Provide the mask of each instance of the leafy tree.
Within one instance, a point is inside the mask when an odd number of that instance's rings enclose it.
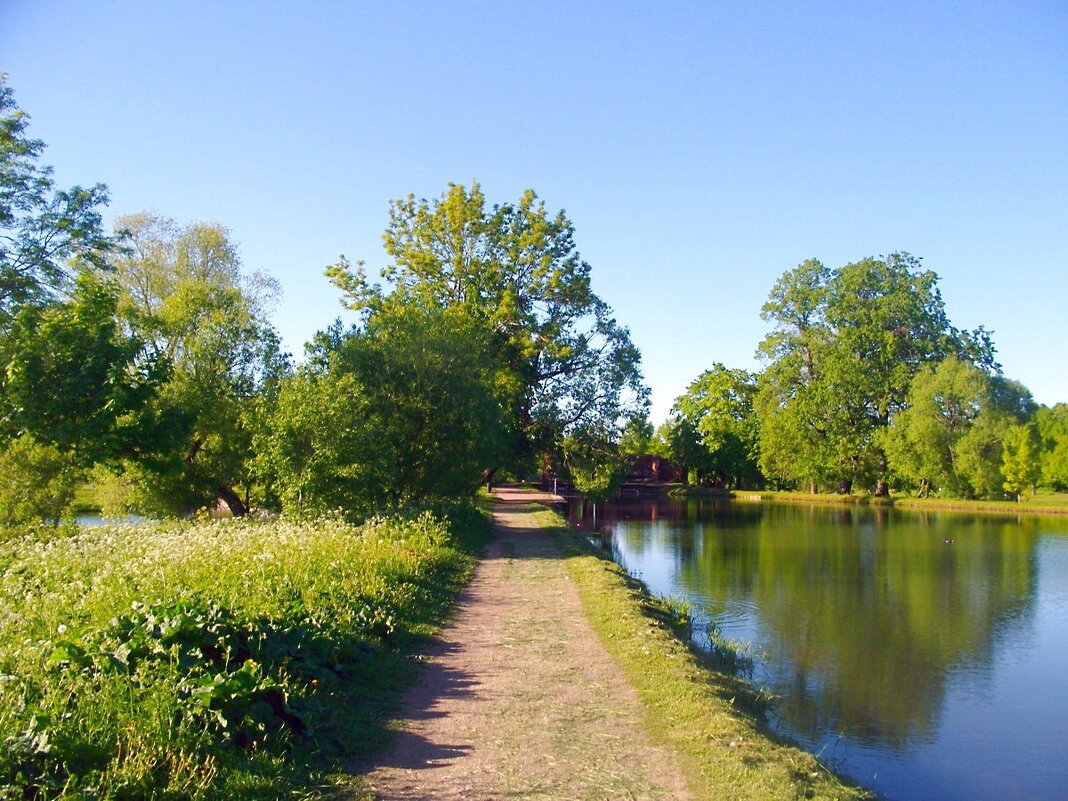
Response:
[[[1011,427],[1027,420],[1033,405],[1025,388],[1000,376],[989,374],[969,362],[951,356],[938,364],[925,367],[914,378],[907,397],[907,407],[896,415],[892,425],[881,434],[880,440],[897,475],[919,486],[922,494],[933,488],[952,496],[999,496],[1002,491],[1003,437]]]
[[[4,75],[0,74],[0,439],[9,466],[4,515],[9,522],[35,515],[56,521],[69,501],[75,475],[99,459],[114,459],[132,452],[143,438],[143,412],[164,373],[165,365],[145,355],[140,341],[122,330],[116,320],[116,290],[105,278],[108,256],[117,252],[116,240],[103,233],[99,209],[108,200],[104,185],[56,190],[51,168],[37,163],[45,144],[27,136],[28,116],[18,108]]]
[[[44,521],[57,525],[68,512],[74,499],[78,475],[77,468],[71,456],[50,445],[38,442],[29,436],[20,436],[8,442],[0,452],[0,472],[5,478],[0,484],[0,524],[7,526],[19,526]]]
[[[910,388],[907,407],[896,415],[891,427],[884,432],[882,441],[895,473],[919,486],[924,496],[931,488],[944,490],[951,495],[964,495],[971,491],[959,469],[958,460],[961,441],[989,405],[989,377],[977,367],[951,356],[938,364],[926,367],[915,376]]]
[[[118,226],[127,231],[129,249],[112,263],[121,289],[119,316],[146,343],[151,355],[170,364],[172,373],[153,404],[157,436],[148,454],[125,467],[138,480],[143,499],[155,513],[184,514],[221,498],[235,515],[245,514],[246,504],[233,487],[251,480],[247,465],[251,456],[253,400],[287,370],[288,356],[281,352],[278,335],[266,321],[267,311],[277,292],[275,281],[258,274],[246,275],[228,231],[220,224],[196,224],[180,227],[168,219],[147,213],[120,218]]]
[[[673,415],[686,421],[700,436],[699,444],[706,452],[701,459],[723,485],[734,486],[759,483],[761,476],[758,465],[759,427],[753,404],[757,386],[755,377],[743,370],[733,370],[717,363],[691,383],[686,393],[675,400]]]
[[[1003,437],[1002,460],[1003,488],[1016,495],[1019,500],[1027,489],[1034,495],[1036,486],[1042,474],[1037,433],[1032,423],[1011,425],[1005,431]]]
[[[646,415],[642,414],[630,418],[625,424],[620,435],[619,444],[619,449],[622,455],[633,461],[652,452],[654,437],[654,428]]]
[[[121,331],[116,317],[117,289],[88,270],[78,277],[70,302],[22,306],[0,338],[0,433],[9,437],[29,435],[38,441],[70,451],[83,468],[105,459],[134,454],[145,432],[141,415],[166,373],[166,364],[146,357],[142,341]]]
[[[606,305],[590,288],[590,266],[580,258],[573,241],[574,228],[562,211],[552,217],[531,190],[516,202],[488,207],[478,184],[470,188],[454,185],[433,202],[410,197],[390,203],[390,221],[383,238],[392,263],[381,272],[391,291],[369,283],[361,263],[354,267],[343,259],[327,273],[346,294],[348,306],[374,312],[392,296],[410,299],[424,306],[451,309],[484,329],[489,336],[499,384],[510,392],[514,458],[522,458],[573,432],[584,430],[618,430],[628,418],[645,410],[648,398],[639,371],[640,354]]]
[[[338,325],[318,336],[309,364],[300,374],[282,383],[277,408],[263,437],[257,439],[257,461],[265,475],[270,475],[286,509],[316,510],[343,507],[360,514],[384,507],[392,508],[429,498],[454,497],[472,492],[487,469],[500,461],[507,446],[510,422],[489,351],[484,330],[453,309],[439,309],[393,299],[370,316],[364,326],[343,333]]]
[[[701,442],[701,436],[692,420],[672,414],[658,429],[658,439],[661,444],[661,454],[683,470],[684,480],[688,483],[701,483],[702,479],[714,468],[708,451]]]
[[[269,481],[269,488],[288,515],[312,515],[339,509],[367,509],[375,488],[372,476],[387,474],[386,451],[375,447],[378,438],[370,426],[365,395],[352,375],[333,375],[304,370],[281,382],[276,401],[266,410],[266,424],[254,436],[254,464],[257,474]]]
[[[6,327],[20,308],[27,304],[43,304],[64,296],[74,280],[68,263],[74,258],[98,268],[105,268],[107,255],[115,249],[115,241],[102,231],[99,207],[107,203],[107,189],[100,184],[87,188],[76,186],[66,190],[55,190],[51,167],[39,165],[38,160],[45,147],[43,141],[27,137],[29,117],[17,105],[4,73],[0,73],[0,327]]]
[[[1035,419],[1040,445],[1040,456],[1043,484],[1057,491],[1068,491],[1068,403],[1061,403],[1051,407],[1040,407],[1036,413]]]
[[[604,501],[616,494],[625,479],[634,458],[623,451],[611,432],[587,428],[570,433],[561,443],[564,464],[575,488],[595,503]]]
[[[989,336],[982,328],[969,333],[952,328],[945,314],[935,273],[921,270],[919,260],[899,252],[883,259],[868,258],[832,271],[812,259],[780,277],[762,310],[762,317],[775,325],[757,351],[769,364],[762,376],[756,405],[761,421],[761,465],[765,473],[808,482],[814,486],[836,484],[839,491],[848,492],[856,481],[886,494],[888,465],[877,435],[904,406],[911,379],[923,366],[954,355],[988,369],[996,368]]]

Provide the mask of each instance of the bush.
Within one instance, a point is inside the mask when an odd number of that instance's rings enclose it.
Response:
[[[45,522],[56,525],[67,515],[73,502],[78,475],[71,458],[52,446],[39,443],[26,435],[12,440],[0,455],[0,510],[0,524],[9,527]]]

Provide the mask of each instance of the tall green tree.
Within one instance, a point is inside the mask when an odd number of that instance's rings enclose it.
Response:
[[[1046,486],[1057,491],[1068,491],[1068,403],[1061,403],[1051,407],[1042,406],[1036,411],[1035,419],[1039,440],[1042,482]]]
[[[990,336],[981,328],[967,333],[950,326],[933,271],[922,270],[919,260],[902,252],[881,259],[868,258],[832,271],[812,259],[780,277],[762,310],[762,317],[775,327],[758,348],[758,355],[770,363],[762,375],[757,406],[761,421],[761,463],[766,474],[849,491],[856,481],[883,494],[888,491],[888,465],[877,436],[903,407],[912,378],[924,365],[937,362],[952,354],[988,369],[996,368]]]
[[[23,306],[0,335],[0,439],[27,435],[71,454],[76,464],[84,468],[97,462],[136,454],[146,433],[143,413],[167,374],[167,363],[146,354],[143,341],[121,330],[116,314],[118,295],[116,287],[91,270],[79,276],[69,302]]]
[[[245,273],[230,233],[218,223],[179,226],[169,219],[145,213],[119,218],[116,226],[126,231],[128,250],[112,261],[121,292],[118,315],[147,346],[151,355],[170,364],[170,376],[154,402],[153,412],[159,423],[152,454],[126,465],[138,483],[143,503],[159,514],[185,514],[221,499],[236,516],[247,512],[246,503],[234,487],[252,480],[248,469],[252,444],[254,399],[287,368],[288,359],[267,316],[277,292],[276,282],[262,275]]]
[[[1033,495],[1042,473],[1037,432],[1033,423],[1010,425],[1003,434],[1002,462],[1003,488],[1017,497],[1019,501],[1027,490]]]
[[[658,429],[655,443],[658,447],[658,454],[666,458],[681,470],[683,480],[687,483],[700,484],[714,468],[708,449],[703,445],[701,435],[694,422],[686,417],[671,414]]]
[[[1028,420],[1033,410],[1030,394],[1019,384],[988,373],[971,363],[952,356],[937,364],[925,367],[914,378],[907,396],[907,407],[897,414],[892,425],[879,436],[894,473],[926,494],[930,489],[958,497],[999,497],[1003,492],[1003,444],[1008,431]]]
[[[472,493],[486,470],[501,460],[508,445],[510,428],[506,396],[500,391],[485,332],[456,311],[393,299],[371,315],[363,326],[343,332],[338,325],[318,336],[309,362],[299,374],[282,382],[279,401],[264,435],[256,439],[257,461],[264,476],[270,476],[286,510],[316,511],[342,507],[358,515],[433,498],[451,498]]]
[[[562,211],[552,216],[532,190],[515,202],[488,207],[478,183],[469,188],[452,184],[439,198],[416,200],[413,196],[390,203],[390,221],[383,238],[391,263],[381,272],[388,289],[369,283],[361,263],[355,267],[343,259],[327,273],[346,295],[348,306],[373,312],[391,297],[409,298],[426,306],[453,309],[489,333],[500,385],[511,391],[515,457],[522,458],[580,429],[619,431],[626,419],[647,409],[647,393],[641,378],[639,352],[607,306],[591,289],[589,265],[582,260],[574,243],[574,227]]]
[[[6,84],[6,74],[0,72],[0,327],[6,327],[21,307],[28,304],[44,304],[64,297],[71,288],[75,275],[70,265],[72,259],[105,269],[107,255],[115,250],[115,240],[103,231],[99,208],[107,202],[107,190],[101,183],[88,188],[76,186],[65,190],[56,189],[51,167],[37,163],[45,147],[43,141],[27,136],[29,117],[15,102],[13,90]]]
[[[724,486],[737,486],[757,484],[762,480],[758,464],[759,450],[759,424],[753,403],[757,388],[756,378],[744,370],[734,370],[717,363],[691,383],[685,394],[676,399],[672,412],[674,416],[686,420],[699,435],[700,445],[706,451],[701,460]]]
[[[116,320],[115,288],[105,279],[109,256],[119,251],[117,240],[103,232],[99,208],[108,201],[104,185],[56,189],[51,167],[38,163],[45,143],[27,136],[29,117],[18,107],[4,74],[0,72],[0,450],[8,479],[0,517],[11,523],[34,515],[56,521],[62,505],[69,503],[74,481],[95,461],[130,453],[142,439],[142,412],[163,375],[161,363],[146,356],[141,342],[121,329]]]

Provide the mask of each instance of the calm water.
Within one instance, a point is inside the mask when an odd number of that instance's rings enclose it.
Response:
[[[780,697],[769,719],[772,725],[862,784],[895,801],[1050,801],[1068,799],[1068,519],[1059,517],[1013,518],[956,514],[661,499],[599,508],[596,528],[616,559],[658,595],[688,599],[727,636],[751,642],[759,658],[753,679]],[[573,507],[572,520],[592,529],[589,510]]]

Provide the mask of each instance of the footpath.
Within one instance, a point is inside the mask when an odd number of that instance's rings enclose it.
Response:
[[[648,801],[690,798],[673,753],[650,742],[640,723],[643,713],[636,694],[587,622],[574,584],[552,538],[532,524],[532,501],[552,498],[504,488],[495,491],[495,536],[462,597],[454,621],[446,627],[431,652],[422,679],[407,696],[393,749],[366,778],[367,787],[380,799],[463,799],[467,801],[501,801],[505,799],[616,801]]]

